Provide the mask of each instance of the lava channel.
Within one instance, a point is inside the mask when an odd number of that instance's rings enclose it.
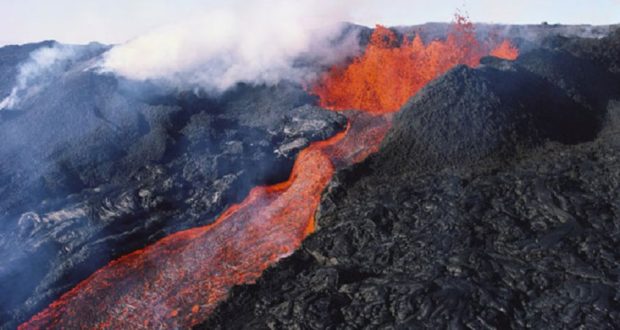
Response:
[[[353,109],[363,110],[343,112],[349,119],[348,129],[330,139],[312,144],[298,155],[289,180],[273,186],[254,188],[243,202],[226,210],[213,224],[172,234],[150,246],[117,259],[93,274],[20,327],[20,329],[68,329],[72,328],[115,329],[187,328],[204,321],[233,286],[255,282],[266,268],[294,252],[315,228],[314,217],[322,193],[337,169],[359,162],[378,149],[390,126],[392,113],[430,81],[458,64],[477,66],[482,55],[491,54],[508,59],[515,59],[519,51],[507,41],[493,47],[476,41],[472,24],[458,16],[456,22],[446,41],[433,41],[425,46],[418,36],[412,40],[397,40],[396,34],[387,28],[377,27],[364,54],[344,68],[334,68],[318,83],[313,92],[319,96],[321,105],[334,110]]]
[[[93,274],[29,321],[21,325],[20,329],[74,328],[117,329],[186,328],[204,321],[219,302],[225,298],[230,288],[236,285],[254,282],[266,268],[295,251],[305,237],[314,231],[314,214],[318,206],[322,192],[331,179],[336,166],[346,166],[362,160],[377,149],[389,127],[389,120],[382,116],[374,116],[362,113],[350,113],[348,129],[325,141],[315,143],[300,152],[288,181],[272,186],[254,188],[243,202],[228,209],[211,225],[175,233],[147,247],[117,259]]]

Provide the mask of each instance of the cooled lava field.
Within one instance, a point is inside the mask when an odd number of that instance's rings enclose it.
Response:
[[[612,329],[620,325],[620,255],[616,248],[620,242],[620,164],[620,30],[603,39],[550,37],[536,49],[523,54],[514,62],[485,57],[480,68],[457,67],[429,84],[401,108],[379,151],[364,162],[338,172],[323,194],[317,217],[317,229],[296,253],[265,272],[256,284],[237,287],[200,329],[253,329],[460,328],[483,329],[530,328],[541,329],[582,328]]]
[[[0,48],[0,150],[0,329],[157,328],[246,329],[471,328],[616,328],[620,323],[620,168],[620,28],[616,26],[509,26],[475,25],[457,17],[457,23],[370,29],[348,24],[334,44],[354,36],[361,52],[331,66],[299,58],[299,63],[323,77],[313,86],[285,80],[274,85],[240,83],[217,96],[193,90],[174,90],[92,70],[92,64],[113,47],[96,43],[72,47],[52,41]],[[21,74],[31,61],[51,50],[70,53],[34,79]],[[7,102],[19,95],[19,107]]]

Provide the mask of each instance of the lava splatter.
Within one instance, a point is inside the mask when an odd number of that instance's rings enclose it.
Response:
[[[445,40],[437,40],[424,44],[419,34],[411,40],[406,38],[399,40],[395,32],[383,26],[377,26],[371,37],[370,43],[363,55],[355,59],[349,66],[332,68],[314,88],[314,92],[320,96],[321,106],[335,110],[360,109],[374,113],[388,113],[396,111],[413,95],[431,81],[457,65],[462,64],[472,67],[479,65],[480,59],[489,54],[501,58],[513,60],[518,56],[518,49],[505,39],[498,45],[491,41],[483,43],[476,38],[474,25],[461,16],[456,16],[456,21]]]

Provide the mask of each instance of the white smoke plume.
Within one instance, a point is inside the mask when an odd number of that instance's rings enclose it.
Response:
[[[15,85],[12,89],[10,95],[4,98],[0,103],[0,110],[18,108],[21,101],[36,94],[52,82],[54,78],[64,71],[68,62],[77,56],[75,49],[70,46],[56,44],[52,47],[43,47],[36,50],[31,53],[28,60],[22,63],[19,67]]]
[[[354,53],[360,49],[354,35],[338,43],[329,42],[342,32],[343,25],[338,23],[347,19],[345,4],[351,1],[332,1],[306,0],[298,1],[270,0],[258,0],[240,7],[215,10],[178,24],[162,28],[113,48],[105,54],[100,68],[100,72],[110,72],[132,80],[157,82],[176,88],[199,88],[206,91],[219,93],[241,82],[252,84],[274,84],[284,79],[304,83],[314,78],[311,71],[296,63],[300,57],[309,58],[316,64],[327,65]]]

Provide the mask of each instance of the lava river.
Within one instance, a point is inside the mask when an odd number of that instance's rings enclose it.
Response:
[[[312,144],[299,154],[289,179],[274,186],[254,188],[243,202],[228,209],[211,225],[175,233],[147,247],[117,259],[93,274],[19,328],[24,329],[75,328],[114,329],[186,328],[204,321],[233,286],[256,281],[266,268],[298,249],[304,238],[314,231],[314,215],[320,201],[321,194],[337,169],[359,162],[378,149],[390,126],[392,115],[407,99],[430,81],[457,64],[477,65],[482,56],[489,54],[510,59],[516,57],[516,49],[505,41],[493,46],[481,46],[475,38],[471,24],[458,20],[446,41],[434,41],[425,46],[419,38],[400,41],[389,29],[377,27],[365,52],[345,68],[334,68],[318,83],[314,90],[323,106],[336,110],[355,108],[363,111],[344,111],[349,120],[347,129],[328,140]]]

